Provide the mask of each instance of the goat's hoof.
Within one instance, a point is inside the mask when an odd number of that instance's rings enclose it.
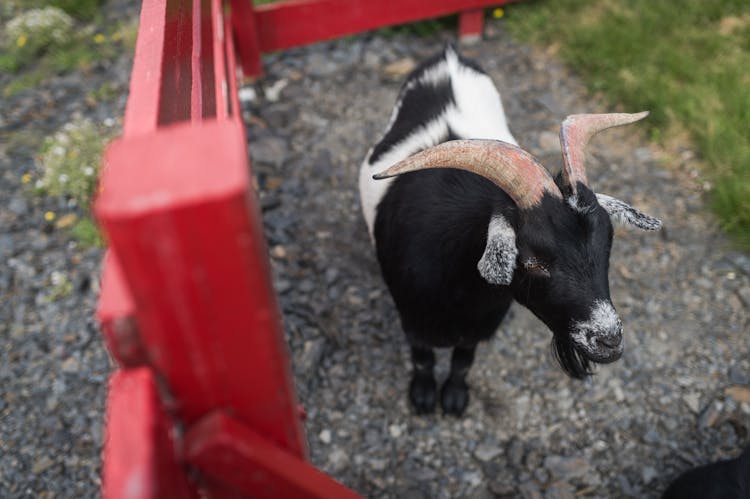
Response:
[[[413,377],[410,384],[409,391],[410,400],[417,414],[426,414],[434,412],[436,406],[437,390],[437,386],[433,377]]]
[[[469,388],[466,382],[462,379],[456,379],[448,378],[441,389],[441,406],[444,413],[456,416],[461,416],[464,412],[468,404],[469,398]]]

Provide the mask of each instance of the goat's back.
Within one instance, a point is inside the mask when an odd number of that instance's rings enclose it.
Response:
[[[361,167],[359,185],[363,212],[371,237],[378,204],[394,180],[373,180],[372,175],[422,150],[447,140],[475,138],[494,139],[516,144],[515,140],[509,131],[500,96],[491,79],[476,63],[460,56],[449,44],[442,52],[426,60],[409,75],[401,89],[389,123],[381,140],[370,150]]]

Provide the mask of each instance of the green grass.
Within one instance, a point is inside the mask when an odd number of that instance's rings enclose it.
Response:
[[[3,4],[0,10],[0,14],[4,18],[8,18],[24,10],[35,8],[41,8],[49,6],[59,8],[78,20],[90,22],[98,18],[100,14],[102,6],[106,0],[3,0]]]
[[[51,50],[45,49],[31,56],[10,51],[0,55],[0,70],[16,73],[14,77],[2,90],[3,96],[8,97],[25,90],[37,87],[42,83],[54,77],[78,70],[85,71],[89,70],[95,62],[115,57],[118,50],[117,44],[107,43],[98,43],[94,41],[94,35],[86,34],[77,34],[75,38],[69,42],[56,46]]]
[[[712,183],[711,204],[723,228],[734,236],[740,247],[750,251],[750,3],[746,0],[675,0],[671,1],[635,0],[549,0],[520,3],[508,9],[508,27],[514,35],[524,40],[553,47],[570,66],[579,72],[592,90],[601,93],[613,106],[622,105],[623,110],[636,111],[647,109],[652,113],[647,122],[653,137],[667,147],[686,135],[700,154],[704,164],[704,175]]]
[[[10,18],[6,19],[0,33],[0,72],[15,75],[7,82],[2,90],[2,96],[8,97],[24,90],[35,87],[53,77],[75,71],[87,71],[98,61],[116,58],[123,50],[132,51],[134,46],[137,32],[137,22],[128,22],[111,26],[104,25],[100,14],[92,15],[85,14],[87,8],[100,4],[99,0],[88,2],[51,2],[63,5],[74,13],[73,17],[59,11],[55,22],[48,21],[42,25],[38,23],[22,23],[11,30],[12,22]],[[17,20],[32,12],[15,7],[7,11],[13,14],[11,18]],[[26,6],[31,7],[45,2],[31,2]],[[80,21],[90,17],[94,17],[94,22]]]
[[[73,237],[82,247],[104,247],[104,243],[101,235],[96,225],[91,218],[88,216],[76,222],[70,229]]]

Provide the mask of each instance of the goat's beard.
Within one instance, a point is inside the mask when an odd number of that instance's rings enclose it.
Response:
[[[590,361],[580,352],[575,347],[570,338],[554,335],[552,340],[551,347],[552,355],[557,360],[564,372],[574,379],[583,379],[593,374]]]

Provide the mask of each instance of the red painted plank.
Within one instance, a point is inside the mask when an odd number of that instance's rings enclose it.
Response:
[[[178,499],[196,498],[197,494],[193,492],[183,469],[176,459],[170,421],[160,402],[155,381],[150,370],[145,368],[117,371],[110,377],[106,414],[107,422],[103,455],[103,467],[102,496],[106,499],[158,499],[167,497]]]
[[[104,258],[101,289],[96,314],[101,326],[106,345],[111,355],[121,366],[132,367],[145,364],[147,360],[141,343],[135,318],[135,306],[117,260],[112,250],[108,250]]]
[[[201,72],[202,67],[201,62],[202,50],[203,48],[202,41],[203,19],[202,6],[203,1],[197,0],[192,3],[192,38],[191,63],[191,121],[196,122],[202,121],[203,117],[203,91]]]
[[[213,50],[214,30],[212,21],[211,4],[211,0],[195,0],[196,3],[200,2],[202,15],[201,22],[201,38],[200,42],[201,48],[200,67],[200,71],[202,83],[202,116],[204,120],[210,118],[216,117],[216,93],[214,71],[214,57]]]
[[[233,38],[236,40],[237,49],[244,74],[248,76],[258,76],[262,74],[262,66],[260,44],[258,37],[257,21],[251,0],[230,0],[231,6],[231,18]]]
[[[161,85],[159,97],[158,120],[159,126],[190,120],[191,114],[191,96],[192,78],[191,57],[193,42],[192,0],[166,0],[167,7],[164,25],[164,51],[161,72]]]
[[[188,431],[185,438],[185,459],[209,479],[209,491],[211,481],[223,485],[228,485],[248,497],[263,499],[289,498],[302,499],[355,499],[359,496],[298,457],[281,449],[265,438],[220,410],[205,418]]]
[[[216,117],[221,120],[228,118],[228,101],[229,97],[228,92],[227,76],[225,54],[225,43],[224,22],[222,8],[223,0],[211,0],[212,26],[214,34],[212,47],[213,53],[215,87],[217,96],[216,101]]]
[[[508,3],[513,0],[385,0],[381,1],[365,0],[289,0],[255,7],[260,51],[267,52],[277,50],[356,33],[386,26],[443,16],[462,11],[479,9]],[[243,58],[250,49],[239,51]]]
[[[187,426],[217,407],[231,408],[236,417],[297,456],[306,455],[278,309],[271,286],[266,247],[257,202],[249,188],[248,166],[244,131],[239,120],[205,122],[199,126],[179,125],[163,129],[155,134],[116,141],[107,152],[101,183],[103,188],[94,208],[120,261],[128,285],[136,305],[136,315],[150,363],[163,376],[174,397],[177,414]]]
[[[133,66],[130,79],[129,95],[126,106],[123,132],[125,136],[135,135],[154,131],[157,125],[162,73],[161,69],[164,56],[164,44],[166,9],[166,2],[162,0],[143,0],[141,8],[138,34],[135,51]]]
[[[460,40],[464,43],[472,43],[480,40],[482,35],[484,16],[484,9],[476,9],[474,10],[464,11],[459,14],[459,26],[458,28]]]
[[[229,114],[233,116],[236,121],[242,123],[242,118],[238,92],[238,75],[235,52],[234,39],[231,35],[232,31],[230,17],[225,16],[224,20],[225,40],[226,45],[225,50],[227,61],[227,78],[229,86]]]

